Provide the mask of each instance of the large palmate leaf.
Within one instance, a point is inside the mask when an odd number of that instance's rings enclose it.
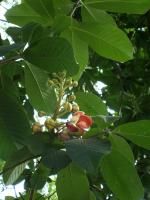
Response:
[[[98,8],[102,10],[110,11],[111,12],[128,13],[142,14],[146,12],[150,9],[150,1],[148,0],[105,0],[107,1],[101,0],[85,0],[85,4],[88,5]]]
[[[13,7],[5,13],[7,14],[5,15],[8,21],[14,24],[16,24],[20,26],[22,26],[30,22],[36,22],[42,24],[47,24],[50,22],[45,18],[44,18],[41,16],[36,12],[28,5],[24,3],[23,4],[17,5]]]
[[[12,155],[6,162],[3,170],[4,174],[3,172],[3,178],[4,182],[6,185],[13,184],[18,178],[21,174],[25,168],[30,159],[34,158],[33,157],[33,156],[30,152],[25,146],[24,148],[23,148],[12,154]]]
[[[48,76],[46,72],[28,63],[25,68],[25,82],[27,94],[29,97],[29,99],[34,108],[40,111],[44,111],[48,113],[48,114],[53,113],[54,109],[55,110],[57,99],[56,100],[56,95],[53,88],[49,87],[48,84]]]
[[[73,52],[71,46],[67,40],[60,38],[55,38],[57,39],[51,38],[44,38],[34,45],[32,45],[24,52],[23,56],[25,59],[26,60],[32,64],[41,68],[51,73],[53,72],[57,72],[65,70],[71,75],[76,74],[78,71],[78,66],[75,62],[74,55],[73,57]]]
[[[11,155],[16,148],[14,144],[16,142],[23,144],[25,144],[24,143],[26,139],[31,133],[30,127],[26,116],[22,107],[15,98],[12,97],[6,94],[2,91],[0,93],[0,139],[1,137],[0,144],[0,157],[4,159],[5,159]]]
[[[124,137],[128,139],[134,143],[149,150],[150,150],[150,120],[139,120],[141,121],[132,122],[121,125],[114,130],[113,132],[123,136]]]
[[[87,23],[83,23],[80,25],[72,25],[71,28],[78,36],[81,40],[85,41],[92,49],[102,56],[114,60],[122,62],[124,62],[133,58],[133,48],[131,43],[125,33],[121,30],[115,26],[111,24],[108,24],[102,25],[97,22],[89,22]]]
[[[72,160],[84,169],[85,169],[90,173],[95,173],[99,166],[101,158],[102,160],[103,155],[108,154],[110,151],[110,143],[106,141],[101,141],[97,139],[72,139],[74,140],[70,140],[65,143],[67,151],[67,152]]]
[[[80,110],[82,110],[87,114],[92,116],[97,115],[107,115],[107,110],[106,106],[99,97],[94,94],[90,93],[89,93],[80,92],[76,93],[77,100],[76,101],[80,106]]]
[[[59,172],[58,175],[56,183],[56,188],[59,200],[90,200],[90,193],[88,180],[83,170],[74,164],[70,164],[70,165]],[[70,188],[69,190],[67,189]]]
[[[134,163],[133,155],[129,145],[127,144],[125,140],[118,136],[112,135],[111,134],[110,138],[112,145],[112,152],[104,157],[101,164],[101,170],[104,178],[107,184],[118,199],[123,200],[135,200],[142,199],[143,195],[143,188],[135,168]]]

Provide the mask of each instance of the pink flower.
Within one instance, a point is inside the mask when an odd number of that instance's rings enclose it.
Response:
[[[86,115],[85,114],[85,113],[81,111],[77,111],[79,112],[74,113],[72,118],[70,122],[66,123],[67,129],[71,132],[78,132],[78,131],[82,133],[86,131],[85,130],[89,128],[92,124],[93,123],[92,118]]]

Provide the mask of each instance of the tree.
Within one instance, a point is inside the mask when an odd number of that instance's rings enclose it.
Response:
[[[25,179],[24,185],[26,192],[14,199],[36,199],[81,200],[133,200],[150,199],[149,155],[150,143],[150,116],[149,101],[150,97],[149,80],[150,68],[149,58],[150,54],[149,49],[150,36],[149,15],[150,4],[149,0],[128,0],[124,1],[116,0],[98,1],[89,0],[79,1],[63,0],[22,0],[21,4],[16,4],[6,12],[6,21],[13,24],[6,31],[12,40],[0,40],[0,54],[1,58],[0,63],[0,156],[2,160],[1,173],[5,185],[14,185]],[[48,197],[40,192],[46,183],[51,184],[53,175],[57,175],[56,182],[56,191],[50,190]],[[95,85],[99,80],[107,85],[102,89],[101,95],[96,89]],[[38,113],[38,117],[34,116]]]

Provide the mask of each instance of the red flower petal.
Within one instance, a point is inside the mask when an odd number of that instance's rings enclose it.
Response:
[[[88,129],[93,123],[93,122],[92,118],[86,115],[82,115],[82,117],[81,115],[77,123],[77,124],[81,122],[84,122],[84,125],[85,123]]]
[[[67,129],[71,132],[77,132],[78,130],[78,128],[74,125],[70,123],[66,123],[66,125]]]

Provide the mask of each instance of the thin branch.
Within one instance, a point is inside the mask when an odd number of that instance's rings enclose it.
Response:
[[[30,158],[24,159],[24,160],[19,162],[16,164],[15,164],[12,166],[1,172],[0,175],[1,175],[14,168],[21,164],[26,162],[32,159],[40,157],[40,155],[35,155],[37,156],[31,156]]]
[[[21,193],[19,191],[20,198],[23,200],[25,200]]]
[[[51,194],[50,195],[50,196],[46,197],[50,200],[50,198],[57,192],[55,191]]]
[[[21,58],[20,55],[18,55],[11,58],[5,59],[0,60],[0,65],[3,65],[8,64],[17,60]]]
[[[74,6],[73,7],[69,14],[71,17],[73,16],[76,10],[81,2],[81,0],[78,0]]]
[[[0,21],[4,22],[5,23],[9,23],[9,22],[3,19],[0,19]]]
[[[29,200],[33,200],[34,198],[34,189],[31,189],[30,193]]]

